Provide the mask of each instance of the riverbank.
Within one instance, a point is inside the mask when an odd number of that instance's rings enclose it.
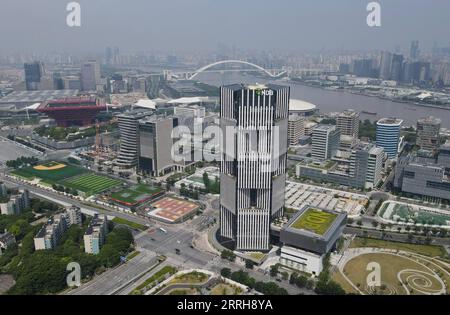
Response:
[[[362,96],[376,98],[382,100],[387,100],[396,103],[417,106],[447,110],[450,110],[450,106],[443,106],[431,104],[406,101],[399,100],[394,98],[391,98],[386,96],[374,95],[369,93],[365,93],[362,91],[355,91],[350,89],[342,88],[336,89],[317,85],[309,84],[305,82],[293,80],[288,80],[287,83],[309,87],[327,91],[345,93],[349,93],[347,94]]]
[[[450,128],[450,117],[448,108],[438,108],[427,106],[418,105],[411,103],[393,102],[393,101],[376,97],[368,97],[364,95],[344,92],[337,93],[333,90],[299,84],[296,82],[277,80],[250,75],[244,75],[234,72],[227,72],[222,74],[214,73],[205,73],[199,74],[197,78],[199,81],[218,86],[226,85],[236,83],[271,83],[281,85],[289,85],[291,88],[291,99],[299,99],[316,105],[320,112],[340,112],[349,109],[353,109],[361,113],[361,120],[368,119],[372,121],[376,121],[381,118],[388,117],[397,117],[403,119],[405,126],[415,126],[418,119],[430,116],[439,117],[442,121],[442,128]],[[376,113],[376,115],[366,113]]]

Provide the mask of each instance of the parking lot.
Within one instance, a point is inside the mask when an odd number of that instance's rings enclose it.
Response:
[[[7,161],[16,159],[23,156],[26,157],[36,156],[37,155],[33,152],[8,140],[0,137],[0,148],[1,146],[0,155],[0,163],[3,164]]]
[[[306,184],[287,181],[285,200],[286,200],[286,207],[295,209],[299,209],[306,205],[324,208],[341,212],[347,212],[348,216],[352,218],[360,216],[363,211],[365,210],[369,200],[366,196],[347,192],[329,189],[317,186],[308,185]]]

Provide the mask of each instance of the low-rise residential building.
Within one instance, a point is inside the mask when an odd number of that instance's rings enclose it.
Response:
[[[56,215],[48,220],[46,224],[41,228],[37,234],[34,239],[35,250],[50,250],[55,248],[59,243],[64,232],[67,230],[68,226],[67,218],[65,213]]]
[[[45,225],[41,228],[37,234],[34,239],[35,249],[38,250],[45,250],[54,249],[59,243],[61,238],[64,233],[69,228],[73,225],[81,225],[82,221],[81,208],[74,206],[66,210],[66,212],[58,214],[50,218]]]
[[[14,235],[6,231],[4,232],[6,233],[0,233],[0,256],[2,255],[3,251],[7,249],[12,245],[16,243],[16,240]]]
[[[67,217],[70,224],[71,225],[81,225],[82,223],[82,217],[81,210],[79,207],[73,206],[68,209],[67,210]]]
[[[106,215],[100,216],[96,214],[91,221],[84,235],[84,242],[85,252],[91,254],[99,254],[100,250],[104,243],[108,230],[107,223],[107,219]]]
[[[8,193],[6,185],[2,182],[0,182],[0,198],[4,198],[7,197],[7,191]]]
[[[5,202],[0,203],[0,210],[1,214],[6,215],[16,215],[21,214],[24,209],[29,208],[30,205],[29,200],[29,193],[27,189],[22,189],[15,193],[14,193],[9,196],[7,195],[2,198]]]

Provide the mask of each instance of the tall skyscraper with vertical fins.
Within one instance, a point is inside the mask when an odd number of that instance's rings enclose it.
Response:
[[[220,182],[221,186],[220,204],[221,236],[233,240],[237,250],[248,251],[265,251],[270,249],[270,223],[275,219],[283,215],[286,174],[287,152],[287,141],[290,91],[289,87],[272,85],[241,85],[237,84],[221,87],[221,125],[222,135],[221,140],[222,153]]]

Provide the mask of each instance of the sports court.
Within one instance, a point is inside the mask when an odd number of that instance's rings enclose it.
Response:
[[[166,197],[151,204],[154,210],[150,211],[149,215],[158,219],[172,223],[182,221],[186,217],[193,213],[199,206],[192,202],[184,200],[174,198],[170,197]]]
[[[110,197],[112,201],[116,202],[124,206],[131,207],[135,207],[154,199],[163,194],[165,192],[161,188],[149,186],[149,185],[140,184],[138,185],[132,186],[122,190],[112,193]]]

